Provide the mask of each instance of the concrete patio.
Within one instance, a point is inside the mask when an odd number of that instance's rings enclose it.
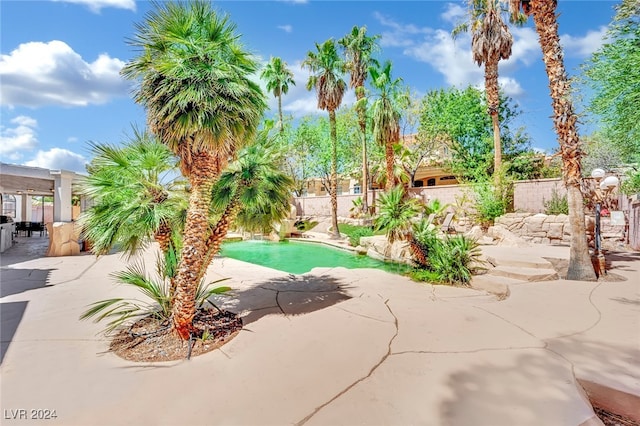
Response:
[[[376,270],[316,269],[300,277],[230,259],[217,258],[210,269],[210,277],[232,277],[225,283],[235,289],[233,296],[218,299],[227,309],[243,314],[245,326],[236,338],[218,350],[186,361],[151,364],[131,363],[106,352],[108,342],[98,334],[103,325],[77,320],[88,304],[98,300],[136,294],[112,283],[108,273],[122,269],[126,262],[117,254],[102,256],[43,257],[33,239],[21,242],[1,256],[1,289],[2,343],[1,388],[2,424],[44,424],[31,416],[31,410],[55,410],[56,417],[45,424],[78,425],[277,425],[289,424],[332,425],[372,424],[381,425],[601,425],[577,380],[623,392],[625,397],[640,396],[640,253],[610,253],[612,272],[628,279],[621,282],[576,282],[559,280],[511,284],[505,301],[478,290],[420,284],[403,277]],[[568,256],[568,247],[536,247],[511,249],[528,258]],[[142,256],[151,266],[156,254],[150,249]],[[640,405],[635,405],[635,414],[640,418]],[[499,258],[499,249],[490,254]]]

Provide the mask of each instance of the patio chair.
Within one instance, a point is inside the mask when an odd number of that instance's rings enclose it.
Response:
[[[30,228],[32,233],[39,232],[40,237],[42,237],[43,232],[45,232],[45,228],[43,223],[39,222],[31,222]]]
[[[458,233],[457,232],[455,228],[452,224],[453,219],[455,214],[453,213],[447,213],[447,214],[440,228],[441,232],[448,234],[454,233]]]
[[[436,215],[435,213],[430,213],[426,221],[427,225],[431,225],[432,224],[434,220]]]

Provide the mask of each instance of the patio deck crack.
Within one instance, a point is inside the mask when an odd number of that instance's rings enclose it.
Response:
[[[389,341],[387,351],[383,356],[369,371],[366,375],[358,379],[345,388],[326,402],[314,409],[311,413],[301,420],[295,423],[297,425],[303,425],[307,422],[320,411],[345,394],[355,387],[358,384],[368,379],[389,357],[392,354],[391,347],[399,332],[398,319],[388,304],[389,299],[385,299],[384,303],[387,309],[393,318],[395,330],[394,334]]]

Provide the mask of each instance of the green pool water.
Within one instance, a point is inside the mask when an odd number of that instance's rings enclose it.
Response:
[[[223,256],[295,274],[302,274],[308,272],[315,267],[334,267],[341,266],[349,269],[362,268],[368,268],[381,269],[389,272],[400,273],[406,271],[406,266],[398,264],[382,262],[371,258],[365,255],[358,255],[343,250],[331,248],[321,244],[288,241],[280,242],[258,241],[227,242],[223,244],[220,254]]]

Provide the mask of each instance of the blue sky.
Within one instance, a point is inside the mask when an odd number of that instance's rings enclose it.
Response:
[[[1,0],[0,5],[0,161],[32,166],[83,171],[89,156],[87,141],[118,143],[131,133],[131,125],[145,126],[145,112],[130,99],[130,83],[120,79],[119,69],[137,53],[125,41],[134,34],[134,26],[153,5],[149,2],[126,0],[67,0],[47,1]],[[236,25],[245,46],[265,62],[272,56],[281,56],[294,71],[297,84],[282,101],[285,113],[299,116],[310,113],[327,114],[317,110],[315,94],[304,89],[309,72],[300,68],[300,63],[317,42],[342,37],[355,25],[366,25],[370,34],[380,34],[382,49],[378,58],[393,60],[395,77],[400,77],[418,94],[450,86],[483,85],[483,69],[472,63],[469,37],[465,34],[453,42],[448,34],[465,17],[464,1],[275,1],[213,1],[218,10],[228,13]],[[512,58],[500,62],[500,81],[504,90],[517,102],[523,113],[518,124],[525,126],[534,147],[551,152],[558,146],[550,117],[552,113],[546,76],[535,32],[531,21],[526,27],[513,29],[514,43]],[[602,44],[606,28],[614,14],[614,1],[560,0],[558,8],[561,39],[565,50],[565,64],[569,75],[576,75],[582,62]],[[591,132],[594,127],[586,123],[581,126],[581,134]],[[275,112],[276,100],[269,96],[270,114]],[[345,103],[352,103],[355,95],[351,92],[345,96]]]

